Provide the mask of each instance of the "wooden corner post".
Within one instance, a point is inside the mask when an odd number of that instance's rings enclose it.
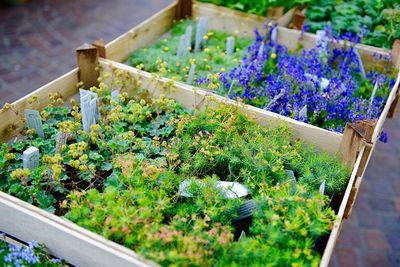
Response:
[[[175,15],[175,19],[178,20],[184,19],[192,16],[192,9],[193,1],[191,0],[178,0],[177,7]]]
[[[98,51],[99,57],[106,58],[106,54],[105,43],[103,39],[100,39],[95,41],[91,44],[98,49]]]
[[[353,168],[361,150],[364,146],[364,149],[359,164],[357,167],[356,178],[351,191],[350,195],[344,214],[344,218],[348,218],[350,215],[356,199],[361,181],[370,158],[374,146],[372,138],[378,120],[366,120],[364,121],[358,121],[355,123],[348,123],[345,129],[339,151],[342,159],[348,167]]]
[[[98,85],[99,69],[98,71],[98,56],[99,58],[98,49],[94,46],[86,43],[76,49],[77,55],[77,63],[79,70],[78,75],[79,81],[83,82],[83,87],[86,89],[90,89],[90,87]]]

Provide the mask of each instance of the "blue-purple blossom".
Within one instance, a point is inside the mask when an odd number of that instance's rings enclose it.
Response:
[[[262,36],[259,31],[255,30],[255,42],[247,48],[247,52],[239,66],[234,67],[231,71],[220,75],[220,81],[222,85],[216,93],[223,94],[232,99],[241,98],[246,103],[286,116],[337,132],[343,132],[346,123],[361,120],[378,118],[385,104],[389,90],[395,83],[394,79],[387,74],[393,70],[388,67],[382,72],[372,69],[367,72],[364,80],[363,69],[359,62],[355,47],[361,40],[361,36],[348,33],[341,36],[337,36],[330,25],[324,29],[328,45],[320,44],[310,49],[304,49],[294,52],[288,50],[285,46],[275,43],[271,39],[271,33],[275,25],[268,24],[266,36]],[[389,58],[378,57],[383,66],[391,66]],[[374,97],[370,99],[375,83],[381,86]],[[197,83],[202,84],[210,82],[207,78],[200,78]],[[380,140],[387,141],[387,134],[383,133]],[[299,112],[306,106],[307,116]],[[338,46],[338,42],[345,42],[344,46]]]

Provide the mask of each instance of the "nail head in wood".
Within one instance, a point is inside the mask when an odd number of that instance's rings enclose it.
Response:
[[[79,80],[83,82],[83,87],[86,89],[90,89],[90,87],[99,85],[97,80],[99,76],[99,72],[97,68],[98,66],[98,49],[94,46],[86,43],[76,49],[77,55],[77,62],[79,69],[78,77],[79,75]]]
[[[175,19],[178,20],[184,19],[192,16],[192,9],[193,1],[191,0],[178,0],[177,7],[175,15]]]

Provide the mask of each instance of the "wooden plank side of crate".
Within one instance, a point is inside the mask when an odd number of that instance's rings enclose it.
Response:
[[[380,134],[381,134],[384,123],[392,106],[396,101],[397,95],[398,97],[398,92],[400,84],[400,70],[399,72],[395,84],[391,90],[391,91],[387,99],[387,101],[385,106],[381,114],[375,127],[374,132],[372,136],[372,142],[376,142],[379,138]]]
[[[23,201],[2,192],[0,192],[0,214],[5,215],[0,217],[0,229],[21,240],[34,240],[45,244],[51,254],[57,257],[62,258],[74,265],[79,266],[97,267],[98,266],[154,266],[156,265],[146,260],[132,251],[126,248],[89,231],[69,221],[49,213]]]
[[[177,7],[177,2],[175,2],[138,25],[109,43],[105,47],[107,58],[120,62],[125,61],[130,55],[135,50],[149,45],[171,29],[174,20]]]
[[[320,267],[327,267],[329,264],[331,258],[338,238],[344,221],[344,217],[346,209],[349,203],[353,187],[356,181],[357,177],[357,170],[363,156],[365,146],[363,146],[360,151],[355,164],[349,181],[340,206],[337,216],[336,220],[333,226],[326,246],[320,263]]]
[[[248,105],[241,104],[237,102],[182,83],[174,82],[174,90],[165,89],[165,85],[173,83],[170,79],[164,78],[159,78],[154,75],[120,63],[104,59],[100,59],[100,65],[106,70],[113,68],[123,70],[131,74],[136,79],[141,80],[143,88],[150,88],[151,97],[157,97],[162,94],[175,99],[186,108],[191,109],[203,109],[209,104],[214,102],[225,103],[237,106],[240,111],[253,117],[259,124],[263,125],[276,126],[283,121],[287,122],[294,134],[295,139],[303,140],[309,144],[314,145],[321,150],[325,150],[332,154],[337,153],[342,139],[342,135],[308,124],[271,112]]]
[[[219,30],[229,32],[239,32],[239,36],[254,37],[254,28],[263,29],[263,20],[260,20],[261,17],[254,18],[253,16],[243,16],[236,11],[210,4],[196,2],[193,6],[193,18],[197,18],[201,16],[209,17],[209,23],[210,29]],[[290,50],[294,50],[301,46],[309,49],[315,47],[316,41],[316,35],[309,33],[302,33],[301,31],[290,29],[283,27],[278,27],[278,42],[283,45],[287,46]],[[379,56],[390,56],[391,52],[389,50],[361,44],[357,46],[365,66],[379,66],[374,57],[374,55]]]
[[[72,96],[76,93],[76,85],[78,81],[78,69],[76,68],[60,77],[36,90],[13,103],[13,108],[6,110],[4,109],[0,110],[0,142],[5,142],[17,134],[24,126],[21,116],[23,117],[24,111],[27,108],[32,108],[40,110],[50,103],[49,94],[57,92],[65,99],[66,99]],[[39,102],[31,106],[28,104],[27,100],[33,96],[37,96]]]

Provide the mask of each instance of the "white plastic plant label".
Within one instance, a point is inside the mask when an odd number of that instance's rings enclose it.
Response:
[[[246,187],[240,183],[234,182],[220,181],[218,181],[214,183],[214,188],[216,189],[220,189],[222,193],[223,193],[225,198],[229,199],[238,198],[248,195],[249,193]],[[194,183],[200,187],[203,187],[208,185],[201,180],[186,179],[179,186],[179,188],[178,195],[186,197],[193,197],[193,195],[190,191],[190,186]]]
[[[37,134],[41,137],[45,137],[44,136],[42,121],[41,117],[38,111],[36,110],[26,109],[25,111],[26,125],[28,129],[34,129]]]
[[[232,36],[231,36],[227,38],[226,43],[226,54],[228,55],[232,55],[234,53],[235,43],[235,38]]]
[[[32,170],[38,167],[39,165],[39,152],[38,148],[34,147],[30,147],[24,151],[23,154],[23,168],[26,169]]]

